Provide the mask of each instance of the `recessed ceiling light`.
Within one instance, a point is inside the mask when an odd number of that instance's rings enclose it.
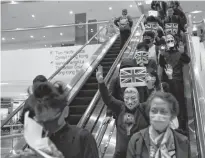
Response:
[[[35,15],[32,15],[33,18],[35,18]]]
[[[12,40],[14,40],[16,39],[12,37]]]
[[[45,47],[47,46],[46,44]]]
[[[73,11],[68,12],[71,14],[73,14]]]
[[[32,36],[31,34],[30,38],[34,38],[33,34]]]
[[[46,36],[43,36],[44,39]]]
[[[3,36],[2,38],[3,42],[5,39]]]
[[[13,1],[11,1],[11,4],[17,4],[17,2]]]
[[[112,10],[112,7],[109,7],[109,10]]]
[[[132,7],[132,5],[129,6]]]
[[[195,18],[195,17],[196,16],[192,17]]]
[[[52,47],[52,45],[49,46]]]
[[[63,36],[63,33],[60,33],[61,36]]]
[[[193,11],[190,13],[196,14],[197,13],[201,13],[203,11],[199,10],[195,10],[197,11]]]

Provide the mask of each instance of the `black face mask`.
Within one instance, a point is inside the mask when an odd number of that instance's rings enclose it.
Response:
[[[150,44],[151,42],[151,40],[149,39],[145,39],[143,40],[146,44]]]

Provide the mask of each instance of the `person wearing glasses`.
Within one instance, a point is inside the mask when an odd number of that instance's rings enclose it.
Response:
[[[184,97],[184,92],[183,73],[183,68],[184,64],[188,64],[190,61],[190,57],[184,52],[179,50],[179,49],[176,45],[176,40],[174,36],[175,35],[168,34],[170,35],[166,35],[165,39],[166,45],[166,49],[165,49],[160,52],[159,59],[159,70],[158,68],[159,78],[161,82],[163,78],[162,79],[163,71],[167,78],[167,82],[165,79],[164,81],[171,84],[170,87],[170,92],[175,96],[179,103],[179,106],[180,112],[178,117],[179,121],[179,128],[185,131],[187,131],[187,117],[186,106]]]

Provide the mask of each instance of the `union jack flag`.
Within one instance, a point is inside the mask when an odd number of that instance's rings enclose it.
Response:
[[[135,53],[135,57],[134,57],[136,60],[137,65],[144,64],[148,64],[148,52],[144,51],[140,51]]]
[[[145,24],[145,31],[152,31],[156,34],[157,33],[158,25],[157,23],[149,23]]]
[[[134,67],[130,68],[126,68],[120,69],[120,83],[121,87],[137,87],[146,86],[146,80],[145,80],[147,72],[146,69],[146,67]]]
[[[176,23],[166,23],[165,26],[165,34],[170,34],[174,35],[178,33],[178,24]]]

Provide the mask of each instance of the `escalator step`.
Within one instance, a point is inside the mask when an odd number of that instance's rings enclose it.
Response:
[[[100,63],[100,65],[105,66],[110,66],[114,63],[112,62],[104,62],[104,61]]]
[[[87,83],[82,87],[83,91],[85,89],[98,89],[98,84],[96,83]]]
[[[90,77],[86,83],[97,83],[96,77],[92,76],[94,77]]]
[[[72,102],[71,104],[72,106],[77,105],[89,105],[91,100],[94,98],[92,97],[84,97],[86,96],[82,97],[78,97],[78,95]]]
[[[75,105],[77,106],[71,106],[69,107],[70,111],[69,115],[70,113],[70,115],[78,113],[81,114],[83,114],[87,108],[87,106],[83,105],[84,106],[80,105]]]
[[[115,60],[115,58],[105,58],[104,57],[103,62],[112,62],[110,61],[114,62]]]
[[[83,115],[69,115],[68,119],[70,124],[73,125],[77,125],[82,116]]]
[[[117,53],[115,54],[108,54],[104,57],[115,58],[119,55]]]
[[[89,97],[94,97],[94,96],[97,91],[98,90],[93,90],[87,89],[89,90],[80,90],[78,94],[79,97],[86,97],[84,96]]]

